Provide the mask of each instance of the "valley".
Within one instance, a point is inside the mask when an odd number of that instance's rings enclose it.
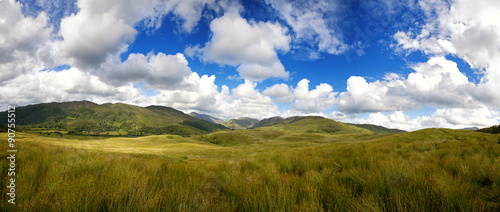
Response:
[[[58,129],[51,127],[60,124],[72,125],[72,120],[89,121],[74,111],[66,113],[65,118],[51,118],[47,121],[37,123],[39,128],[30,128],[20,124],[21,131],[16,132],[16,207],[6,203],[6,195],[2,196],[1,211],[43,211],[61,210],[68,211],[261,211],[489,211],[500,210],[500,135],[466,130],[430,129],[408,132],[371,125],[351,125],[316,116],[283,118],[277,117],[256,121],[247,129],[233,130],[226,127],[208,132],[196,127],[218,126],[187,117],[171,109],[148,107],[142,109],[125,112],[136,119],[118,118],[114,126],[130,121],[139,126],[144,119],[138,114],[157,113],[148,119],[159,125],[185,127],[196,133],[178,135],[163,131],[155,135],[108,135],[104,133],[70,133],[65,129]],[[0,145],[1,167],[9,167],[7,145]],[[172,111],[180,117],[177,122],[154,119],[157,114],[174,117]],[[1,193],[7,193],[7,181],[1,180]],[[185,120],[204,125],[184,125]],[[8,169],[2,168],[2,176],[6,176]],[[16,114],[30,115],[21,109]],[[0,137],[6,138],[8,133],[0,133]],[[98,116],[111,120],[106,114]],[[244,120],[241,124],[248,126],[248,120]],[[42,117],[38,111],[37,119]]]

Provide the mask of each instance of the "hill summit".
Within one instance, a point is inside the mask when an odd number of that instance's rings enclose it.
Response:
[[[357,133],[370,134],[374,133],[373,131],[360,127],[335,121],[330,119],[318,116],[296,116],[284,119],[280,117],[274,117],[267,119],[261,121],[254,124],[252,128],[270,127],[274,128],[278,128],[283,130],[296,132],[301,133],[317,133],[340,134]]]
[[[162,106],[154,106],[142,107],[119,103],[112,104],[110,103],[100,105],[89,101],[75,101],[77,102],[47,103],[31,105],[16,108],[16,124],[22,126],[22,129],[28,130],[38,128],[65,131],[69,134],[96,134],[141,135],[164,134],[174,134],[186,136],[206,133],[221,129],[228,129],[222,125],[193,117],[173,108]],[[1,112],[0,117],[6,117],[6,112]],[[2,118],[2,124],[6,124],[6,118]]]

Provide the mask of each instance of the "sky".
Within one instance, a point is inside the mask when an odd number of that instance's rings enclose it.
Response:
[[[496,0],[376,0],[372,1],[350,0],[325,0],[303,1],[275,0],[238,1],[224,0],[97,0],[57,1],[35,0],[0,0],[0,104],[1,112],[9,105],[24,106],[29,104],[86,100],[98,103],[124,103],[141,106],[158,105],[168,106],[186,112],[197,112],[224,119],[247,117],[262,119],[277,116],[317,115],[348,123],[366,123],[412,131],[429,127],[444,128],[488,127],[500,123],[500,2]]]

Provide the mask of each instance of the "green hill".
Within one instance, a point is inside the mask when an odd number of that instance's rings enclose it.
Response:
[[[87,101],[81,101],[79,102],[48,103],[25,106],[16,108],[16,125],[22,125],[25,130],[40,128],[53,130],[66,131],[70,134],[107,134],[112,133],[124,135],[176,134],[185,136],[190,135],[202,134],[220,129],[227,129],[226,127],[190,116],[182,112],[169,107],[157,106],[142,107],[119,103],[113,104],[109,103],[100,105]],[[7,112],[1,112],[0,117],[5,117]],[[8,119],[4,118],[1,123],[6,121]]]
[[[376,125],[366,124],[351,124],[351,125],[362,128],[370,130],[376,133],[398,133],[407,132],[402,130],[396,129],[391,129]]]
[[[280,117],[274,117],[269,119],[265,119],[253,125],[252,128],[256,128],[267,127],[275,128],[296,133],[316,133],[339,134],[347,134],[356,133],[369,134],[373,134],[374,132],[368,129],[363,128],[348,124],[341,123],[333,120],[322,117],[316,116],[297,116],[284,119]]]
[[[248,128],[253,129],[265,126],[270,126],[274,124],[275,123],[282,122],[284,119],[281,117],[277,116],[275,117],[267,118],[255,123],[250,127]]]
[[[189,115],[196,118],[205,120],[213,123],[222,124],[224,123],[224,120],[208,115],[204,114],[200,114],[195,112],[192,112],[187,115]]]
[[[232,119],[228,121],[223,123],[223,125],[231,129],[246,129],[250,127],[260,121],[257,119],[255,119],[244,117],[236,119]]]

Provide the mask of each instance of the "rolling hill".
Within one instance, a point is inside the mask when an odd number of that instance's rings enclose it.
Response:
[[[366,134],[371,134],[375,133],[374,131],[360,127],[355,126],[350,124],[346,124],[322,117],[316,116],[297,116],[284,119],[280,117],[275,117],[263,120],[254,124],[252,127],[253,129],[265,127],[276,128],[287,131],[291,131],[297,133],[316,133],[339,134],[359,133]]]
[[[250,127],[260,121],[257,119],[255,119],[244,117],[236,119],[232,119],[226,122],[222,123],[225,126],[231,129],[235,129],[237,130],[242,129],[246,129]]]
[[[205,120],[213,123],[222,124],[224,123],[224,120],[208,115],[204,114],[200,114],[195,112],[192,112],[187,115],[189,115],[196,118]]]
[[[87,101],[80,101],[78,102],[50,103],[31,105],[16,108],[16,125],[23,125],[25,129],[42,128],[56,130],[66,131],[71,134],[100,134],[113,132],[124,135],[145,135],[169,133],[187,136],[206,133],[221,129],[227,129],[226,127],[187,115],[182,112],[169,107],[157,106],[142,107],[119,103],[113,104],[109,103],[100,105]],[[6,112],[1,112],[0,117],[5,117],[6,117]],[[1,122],[8,120],[5,118]]]
[[[283,121],[284,119],[282,117],[277,116],[269,118],[268,118],[261,120],[260,121],[255,123],[251,126],[248,128],[253,129],[265,126],[270,126],[274,124],[274,123],[278,123]]]
[[[396,129],[391,129],[376,125],[368,124],[351,124],[351,125],[362,128],[370,130],[376,133],[400,133],[405,132],[407,131]]]

